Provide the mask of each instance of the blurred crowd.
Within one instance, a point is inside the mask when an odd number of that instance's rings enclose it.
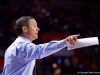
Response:
[[[34,42],[37,44],[47,42],[48,42],[52,40],[59,40],[66,37],[67,36],[73,34],[80,34],[80,37],[78,38],[93,37],[97,36],[96,37],[100,38],[100,25],[99,27],[100,21],[100,1],[92,0],[91,1],[87,0],[0,0],[0,72],[2,72],[3,64],[4,60],[3,59],[6,48],[14,41],[17,36],[14,28],[14,24],[16,20],[17,19],[22,16],[32,16],[37,20],[39,28],[41,29],[39,35],[39,39]],[[100,52],[100,46],[94,46],[90,47],[82,48],[70,51],[67,51],[67,48],[63,49],[62,51],[52,55],[40,60],[37,60],[36,67],[36,69],[37,75],[69,75],[76,74],[76,75],[82,71],[82,72],[86,72],[90,71],[95,72],[95,71],[99,72],[100,70],[100,58],[99,60]]]

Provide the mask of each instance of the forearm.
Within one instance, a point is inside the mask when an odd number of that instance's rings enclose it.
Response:
[[[48,56],[61,50],[67,46],[66,41],[64,40],[60,40],[62,41],[52,41],[48,43],[37,45],[38,47],[41,46],[40,54],[40,58],[42,58]]]

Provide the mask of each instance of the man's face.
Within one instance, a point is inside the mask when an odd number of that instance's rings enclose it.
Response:
[[[38,37],[38,31],[40,30],[37,25],[37,21],[36,23],[35,19],[30,19],[29,22],[29,27],[27,27],[27,35],[33,40],[37,39]]]

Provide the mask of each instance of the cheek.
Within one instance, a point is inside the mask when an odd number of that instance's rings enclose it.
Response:
[[[36,33],[36,29],[34,27],[30,27],[30,29],[29,30],[31,34],[35,34]]]
[[[30,28],[29,30],[30,32],[34,32],[34,29]]]
[[[31,29],[30,32],[33,36],[35,34],[35,30],[33,29]]]

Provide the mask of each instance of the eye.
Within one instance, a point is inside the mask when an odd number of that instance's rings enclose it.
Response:
[[[37,27],[37,25],[34,25],[34,27]]]

